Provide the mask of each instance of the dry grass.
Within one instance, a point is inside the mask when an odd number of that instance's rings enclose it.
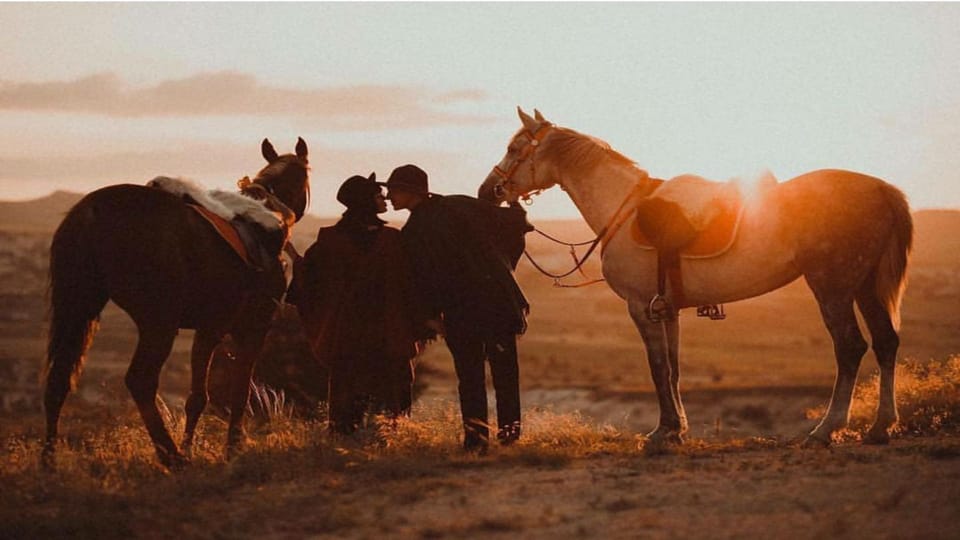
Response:
[[[960,429],[960,354],[941,361],[920,362],[909,360],[898,363],[896,370],[896,392],[900,418],[895,431],[900,434],[921,435],[932,435],[945,431],[955,431]],[[857,385],[851,405],[849,428],[841,436],[859,441],[870,426],[875,417],[879,396],[879,376],[875,374],[867,381]],[[826,411],[826,405],[806,411],[808,418],[820,418]]]
[[[18,435],[5,438],[0,456],[0,536],[5,538],[146,536],[226,537],[344,535],[358,531],[395,533],[404,525],[379,523],[376,516],[390,514],[392,508],[430,504],[437,497],[455,506],[468,506],[476,477],[488,485],[492,478],[534,478],[544,486],[522,484],[493,497],[513,497],[495,512],[444,521],[444,513],[418,526],[416,537],[519,533],[535,527],[572,527],[568,518],[546,514],[536,519],[511,505],[530,505],[546,513],[531,496],[582,502],[579,496],[551,486],[556,481],[594,469],[599,471],[591,482],[610,484],[594,492],[591,508],[607,516],[626,516],[649,511],[645,499],[616,491],[635,477],[652,476],[670,484],[694,482],[701,475],[753,475],[757,482],[776,481],[783,471],[847,471],[853,464],[864,467],[885,466],[897,455],[916,456],[955,465],[960,454],[957,437],[900,444],[898,452],[888,453],[855,445],[824,453],[801,452],[789,441],[768,438],[694,439],[682,448],[651,454],[638,451],[643,441],[620,427],[593,424],[577,413],[561,414],[546,408],[526,411],[523,440],[511,447],[493,446],[487,457],[463,453],[459,448],[460,424],[457,403],[437,399],[416,404],[412,417],[391,421],[379,417],[353,437],[331,437],[321,422],[300,420],[281,413],[251,428],[246,450],[234,460],[225,461],[222,451],[226,425],[214,417],[203,418],[191,467],[174,475],[157,466],[151,445],[134,412],[91,414],[72,422],[54,471],[44,471],[39,464],[40,442],[37,436]],[[905,364],[899,376],[902,425],[905,436],[955,432],[958,426],[960,357],[929,365]],[[869,383],[859,388],[852,430],[864,429],[876,398]],[[179,432],[183,426],[183,411],[165,409],[170,425]],[[612,467],[622,472],[602,472]]]
[[[380,417],[355,436],[344,438],[329,435],[324,424],[277,414],[269,422],[252,427],[245,451],[231,462],[224,461],[222,443],[225,439],[225,424],[216,418],[203,417],[190,468],[174,475],[158,466],[148,438],[135,415],[88,417],[71,425],[73,432],[60,447],[54,472],[41,469],[39,438],[13,435],[5,440],[0,456],[0,537],[103,537],[126,536],[152,530],[143,523],[159,520],[190,537],[190,521],[203,522],[202,508],[226,493],[242,500],[243,514],[254,516],[306,504],[302,491],[317,492],[317,484],[329,487],[310,497],[310,512],[317,512],[340,489],[372,482],[397,489],[411,482],[434,490],[446,485],[443,479],[464,468],[563,467],[572,460],[598,453],[626,455],[636,447],[634,441],[611,427],[592,427],[577,415],[559,415],[547,411],[529,413],[525,438],[513,448],[495,448],[485,457],[462,453],[459,448],[459,411],[455,403],[437,402],[415,406],[414,419],[386,420]],[[353,516],[329,506],[325,518],[312,520],[313,533],[330,532],[354,524]],[[183,431],[184,412],[165,409],[172,430]],[[500,530],[504,524],[494,521],[476,525],[482,530]],[[255,519],[239,529],[259,527]]]
[[[353,437],[330,436],[321,421],[293,418],[280,396],[261,388],[263,407],[274,412],[261,423],[248,422],[249,436],[246,450],[237,460],[225,464],[222,443],[225,439],[225,422],[207,415],[201,420],[190,473],[223,473],[251,466],[264,471],[250,474],[273,479],[293,476],[307,465],[338,469],[372,462],[423,461],[432,465],[468,462],[475,458],[460,452],[461,427],[458,404],[443,400],[420,401],[414,407],[412,418],[388,419],[379,416]],[[40,440],[37,429],[4,438],[0,474],[5,480],[31,478],[40,484],[52,479],[90,484],[107,491],[122,491],[149,479],[168,477],[155,463],[154,451],[134,409],[100,408],[88,404],[90,410],[71,419],[57,457],[57,472],[41,472],[39,461]],[[496,461],[557,464],[598,455],[631,455],[643,441],[620,426],[595,424],[578,413],[558,413],[548,407],[524,411],[524,437],[514,447],[493,447],[492,456]],[[960,430],[960,354],[939,362],[903,362],[896,368],[900,435],[932,435]],[[874,417],[877,401],[878,382],[875,377],[857,386],[852,407],[850,429],[854,432],[866,431]],[[750,437],[708,441],[695,439],[681,452],[753,450],[779,446],[773,439]],[[184,412],[157,400],[171,430],[176,433],[183,431]],[[805,411],[811,419],[823,414],[825,406]]]

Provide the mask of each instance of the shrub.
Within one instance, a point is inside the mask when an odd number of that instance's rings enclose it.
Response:
[[[960,354],[941,361],[919,362],[913,359],[898,363],[896,370],[896,394],[900,419],[895,431],[904,434],[929,435],[944,431],[955,431],[960,429]],[[851,436],[863,435],[874,420],[879,399],[879,374],[875,374],[867,381],[857,385],[851,405],[849,431]],[[806,411],[808,418],[816,418],[824,415],[826,406]]]

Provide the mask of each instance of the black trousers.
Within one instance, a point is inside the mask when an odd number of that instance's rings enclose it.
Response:
[[[363,425],[366,413],[386,414],[389,418],[409,414],[412,402],[412,371],[409,361],[398,359],[389,360],[379,356],[374,360],[345,356],[336,359],[330,369],[328,397],[329,411],[329,427],[332,432],[348,435],[354,432]]]
[[[490,364],[496,401],[498,432],[498,439],[506,445],[515,441],[520,437],[521,413],[519,391],[519,372],[517,356],[516,335],[512,333],[493,333],[489,335],[479,335],[476,329],[463,324],[447,325],[445,340],[454,360],[455,368],[459,383],[458,388],[465,433],[464,445],[468,448],[484,445],[489,438],[488,410],[485,379],[485,359]]]

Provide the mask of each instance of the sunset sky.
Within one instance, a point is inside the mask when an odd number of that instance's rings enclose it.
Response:
[[[314,214],[332,216],[343,210],[333,199],[338,184],[348,176],[376,171],[383,181],[395,166],[414,162],[429,172],[434,192],[474,194],[519,124],[514,108],[538,109],[554,123],[602,138],[656,176],[665,178],[688,172],[719,180],[769,169],[782,181],[816,168],[848,168],[883,178],[905,190],[914,208],[960,208],[960,4],[746,3],[527,3],[417,3],[3,4],[0,14],[0,199],[30,199],[60,189],[82,192],[118,182],[143,183],[158,175],[190,177],[211,187],[225,188],[260,169],[259,140],[268,136],[282,153],[291,151],[298,135],[306,139],[311,151]],[[576,217],[576,210],[560,190],[538,198],[530,217]]]

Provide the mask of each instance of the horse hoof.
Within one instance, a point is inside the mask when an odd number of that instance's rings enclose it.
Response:
[[[243,445],[233,445],[228,447],[227,446],[225,457],[227,461],[232,461],[238,458],[243,452]]]
[[[160,462],[164,467],[171,471],[178,471],[183,469],[190,464],[189,458],[177,451],[170,452],[158,450],[157,454]]]
[[[646,435],[645,439],[638,443],[638,449],[642,450],[645,454],[652,455],[661,454],[672,448],[682,445],[684,441],[680,432],[676,431],[667,431],[658,429]]]
[[[874,445],[887,445],[890,441],[890,435],[887,429],[871,428],[863,438],[863,444]]]
[[[251,440],[246,437],[242,437],[242,438],[228,442],[226,449],[226,459],[229,461],[234,459],[242,453],[245,449],[251,445]]]
[[[821,449],[830,447],[832,441],[829,437],[825,438],[814,434],[810,434],[805,438],[801,444],[801,447],[807,449]]]
[[[191,464],[190,460],[185,456],[181,454],[176,454],[169,459],[162,463],[166,468],[172,472],[177,472],[183,470]]]
[[[181,471],[187,468],[191,463],[190,459],[186,455],[178,454],[171,462],[171,463],[168,467],[171,471],[176,472]]]
[[[44,448],[42,451],[40,460],[41,468],[46,471],[51,471],[55,470],[56,466],[53,448]]]

